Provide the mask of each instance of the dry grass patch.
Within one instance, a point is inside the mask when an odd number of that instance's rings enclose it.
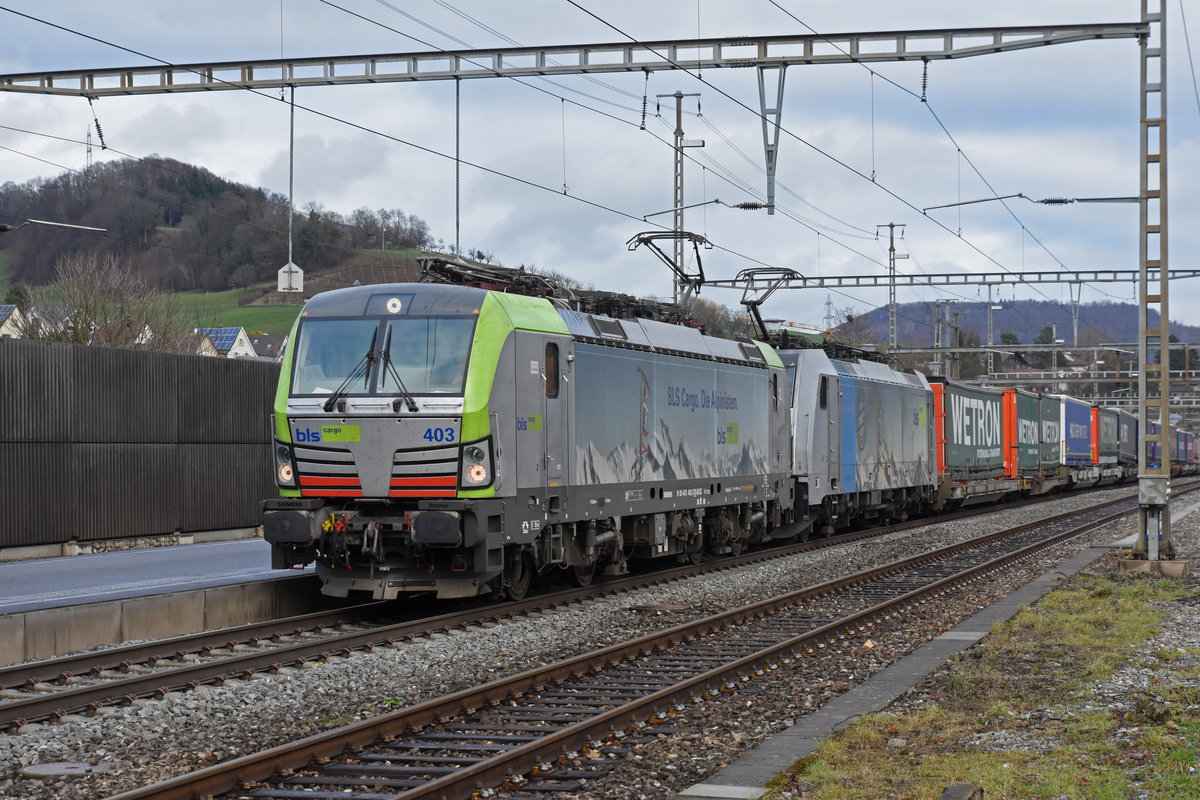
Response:
[[[1139,646],[1155,635],[1174,602],[1188,594],[1181,584],[1137,575],[1113,574],[1072,578],[1033,607],[1026,608],[918,688],[922,699],[911,712],[870,715],[828,740],[809,757],[797,763],[771,786],[770,800],[862,800],[938,798],[945,787],[958,781],[984,786],[988,800],[1007,798],[1059,800],[1122,800],[1129,797],[1200,798],[1200,778],[1195,771],[1200,732],[1196,687],[1175,685],[1148,694],[1123,714],[1088,701],[1094,682],[1109,679],[1126,664],[1139,663]],[[1157,663],[1161,666],[1188,660],[1174,657]],[[1196,672],[1181,662],[1182,673]]]

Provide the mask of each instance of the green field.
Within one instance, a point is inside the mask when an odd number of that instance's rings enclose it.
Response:
[[[192,327],[241,326],[248,332],[259,332],[271,334],[287,334],[302,307],[298,305],[277,306],[237,305],[243,289],[218,292],[184,292],[177,295],[186,311],[186,321]],[[335,269],[322,274],[322,278],[333,279],[336,285],[348,286],[356,281],[366,284],[417,279],[415,259],[425,254],[418,250],[391,250],[383,251],[361,250]],[[257,288],[273,288],[273,284],[260,284]]]
[[[180,292],[175,295],[183,309],[184,323],[188,328],[241,326],[249,333],[285,334],[289,332],[300,310],[301,305],[239,305],[238,301],[245,291],[241,288],[218,292]],[[415,259],[425,253],[418,250],[390,249],[386,251],[363,250],[358,252],[339,267],[326,275],[346,286],[358,281],[364,284],[402,280],[415,280]],[[0,300],[2,302],[11,272],[10,253],[0,249]],[[176,234],[180,229],[160,227],[160,231],[167,234]],[[260,284],[258,288],[275,288],[272,284]]]
[[[287,334],[302,307],[298,305],[274,306],[239,306],[237,301],[243,290],[238,289],[221,292],[185,292],[177,295],[185,311],[185,318],[190,327],[215,327],[240,326],[248,332],[258,332],[272,334]]]

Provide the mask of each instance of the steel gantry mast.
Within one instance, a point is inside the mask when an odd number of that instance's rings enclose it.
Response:
[[[1142,0],[1142,18],[1150,31],[1140,39],[1141,64],[1140,123],[1140,238],[1138,376],[1140,443],[1138,450],[1139,500],[1139,527],[1134,553],[1153,563],[1174,555],[1170,534],[1170,515],[1169,511],[1171,434],[1169,412],[1168,290],[1169,286],[1167,233],[1166,18],[1163,0]],[[1158,313],[1157,327],[1151,327],[1150,316],[1154,310]],[[1158,432],[1152,432],[1148,423],[1157,423]]]

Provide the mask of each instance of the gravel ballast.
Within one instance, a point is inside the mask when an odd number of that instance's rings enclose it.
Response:
[[[0,798],[93,798],[127,790],[283,743],[514,672],[563,659],[739,605],[743,605],[993,531],[1130,494],[1129,487],[1055,499],[1052,503],[1003,511],[985,518],[931,524],[922,528],[742,568],[693,581],[654,588],[483,627],[417,640],[295,669],[100,710],[95,715],[26,726],[14,734],[0,736]],[[630,797],[630,786],[642,787],[637,797],[671,797],[676,789],[698,781],[753,745],[971,613],[1006,589],[979,589],[951,608],[932,610],[902,630],[879,632],[867,654],[830,651],[770,679],[784,682],[725,710],[709,702],[695,709],[695,732],[685,737],[666,737],[633,750],[626,764],[589,789],[587,797]],[[112,764],[111,771],[80,776],[40,778],[24,775],[23,767],[58,762]],[[1049,557],[1037,559],[1010,581],[1027,580],[1047,569]],[[1108,542],[1125,532],[1123,525],[1095,538]],[[1069,545],[1071,553],[1091,543],[1083,540]]]

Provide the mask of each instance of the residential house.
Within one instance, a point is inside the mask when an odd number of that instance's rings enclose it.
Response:
[[[222,356],[230,358],[250,358],[256,355],[253,347],[248,336],[242,327],[212,327],[199,329],[195,332],[208,335],[217,351]]]
[[[6,305],[0,305],[0,338],[21,338],[24,325],[24,316],[18,306],[10,304]]]
[[[287,335],[250,334],[251,343],[258,358],[268,360],[279,360],[287,344]]]
[[[183,333],[170,335],[165,343],[165,350],[172,353],[218,357],[222,356],[215,347],[209,335],[199,332]]]

